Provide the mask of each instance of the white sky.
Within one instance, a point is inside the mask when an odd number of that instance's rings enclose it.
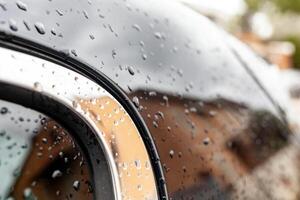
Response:
[[[246,4],[245,4],[244,0],[177,0],[177,1],[185,3],[193,7],[197,10],[202,11],[223,15],[230,17],[244,12],[246,8]]]

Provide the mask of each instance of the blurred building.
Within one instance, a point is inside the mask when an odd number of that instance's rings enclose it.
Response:
[[[255,34],[250,32],[241,32],[236,34],[237,37],[245,43],[249,45],[256,53],[272,64],[273,64],[281,69],[286,69],[293,68],[293,57],[295,50],[295,48],[293,44],[289,42],[285,41],[280,41],[264,40]]]
[[[259,55],[269,62],[282,69],[294,68],[293,58],[295,51],[294,45],[290,42],[277,40],[272,38],[280,38],[278,35],[287,34],[286,29],[282,29],[282,25],[288,21],[292,23],[284,17],[281,21],[277,15],[273,15],[271,19],[263,12],[250,13],[244,0],[228,0],[224,1],[216,0],[176,0],[201,14],[206,16],[225,29],[231,32],[248,45]],[[294,29],[293,32],[297,31],[291,26],[289,26],[288,30]]]

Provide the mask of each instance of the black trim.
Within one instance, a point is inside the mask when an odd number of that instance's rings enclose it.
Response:
[[[128,113],[134,122],[138,129],[140,133],[145,144],[147,150],[149,154],[155,176],[158,189],[158,194],[160,199],[169,199],[168,196],[163,170],[158,153],[156,149],[154,141],[146,125],[141,116],[131,101],[123,90],[114,82],[104,74],[101,72],[92,68],[91,66],[76,59],[71,57],[64,53],[31,41],[14,35],[8,34],[4,32],[0,32],[0,46],[18,51],[38,57],[55,63],[77,72],[95,82],[106,90],[116,98],[116,99],[124,108]]]

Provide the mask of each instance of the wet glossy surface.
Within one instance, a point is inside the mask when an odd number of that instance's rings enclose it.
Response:
[[[120,104],[104,89],[96,83],[77,73],[53,63],[25,54],[2,48],[0,48],[0,56],[4,64],[0,64],[0,98],[6,98],[11,100],[20,104],[27,104],[31,106],[38,105],[44,105],[47,109],[37,106],[37,108],[51,114],[64,123],[68,124],[68,128],[74,131],[73,135],[84,150],[88,157],[88,165],[91,169],[93,189],[91,198],[100,199],[143,199],[148,200],[153,199],[157,199],[157,190],[152,166],[147,151],[137,128],[128,114]],[[25,175],[31,170],[37,173],[41,170],[39,166],[31,167],[25,166]],[[52,178],[58,178],[62,176],[62,171],[55,170],[51,175]],[[73,187],[77,191],[81,184],[80,182],[74,182]],[[55,141],[45,138],[45,142],[55,146]],[[72,146],[69,141],[65,141],[66,148]],[[46,178],[44,185],[51,184]],[[52,199],[60,199],[59,195],[55,197],[51,196]],[[35,157],[29,159],[35,164]],[[76,157],[80,157],[80,153],[73,156]],[[60,166],[63,164],[58,162],[56,165]],[[79,162],[79,165],[84,165],[84,162]],[[74,196],[70,195],[66,198],[73,198]],[[84,127],[81,126],[82,121],[84,121]],[[54,116],[53,112],[60,113]],[[63,192],[68,192],[62,187]],[[81,199],[81,197],[74,197],[76,199]],[[39,146],[36,151],[41,150]],[[75,114],[80,119],[75,118]],[[4,123],[3,128],[7,128]],[[46,155],[45,162],[48,161]],[[53,147],[54,151],[58,150]],[[59,184],[55,185],[59,188]]]
[[[261,108],[267,107],[272,109],[267,98],[244,68],[223,41],[228,37],[206,19],[176,3],[153,1],[147,3],[136,1],[86,1],[82,0],[72,3],[66,1],[26,1],[27,11],[20,10],[14,2],[5,2],[6,11],[1,11],[2,24],[0,28],[10,33],[24,37],[50,47],[91,64],[93,68],[101,71],[119,85],[126,91],[142,89],[153,90],[195,98],[214,98],[218,96],[236,101],[245,102],[253,107]],[[9,24],[10,19],[17,23],[18,31],[11,30]],[[37,23],[43,25],[45,34],[41,34],[35,28]],[[24,25],[24,21],[29,25],[30,31]],[[75,32],[74,27],[78,27]]]
[[[249,62],[247,68],[226,41],[230,38],[204,18],[179,4],[162,1],[112,1],[108,0],[100,1],[39,1],[25,1],[27,10],[21,9],[14,2],[6,1],[0,14],[2,21],[0,28],[7,33],[26,38],[52,48],[73,58],[88,63],[94,69],[103,73],[125,91],[144,119],[156,144],[165,177],[159,184],[166,183],[170,199],[176,199],[299,199],[299,162],[298,147],[282,119],[284,118],[268,94],[250,73],[251,69],[257,67],[256,62]],[[237,53],[240,47],[234,47]]]
[[[21,106],[3,101],[0,101],[0,108],[2,111],[0,115],[0,172],[1,176],[0,195],[0,199],[24,199],[28,200],[33,199],[93,199],[93,190],[91,174],[88,163],[79,147],[73,140],[68,132],[62,128],[58,123],[39,113]]]
[[[299,147],[291,141],[288,128],[269,112],[265,110],[255,111],[241,105],[221,99],[210,101],[203,101],[173,97],[169,96],[167,102],[163,99],[163,95],[158,93],[150,96],[141,95],[145,92],[139,92],[134,95],[143,96],[139,103],[144,106],[142,114],[147,123],[158,147],[167,181],[167,187],[171,198],[176,199],[291,199],[297,199],[297,189],[299,185],[298,179],[299,175],[298,151]]]

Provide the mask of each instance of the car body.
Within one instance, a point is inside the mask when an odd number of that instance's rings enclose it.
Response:
[[[23,196],[32,198],[51,199],[59,198],[74,199],[244,199],[293,199],[296,194],[298,183],[294,178],[298,166],[291,157],[297,156],[295,145],[290,141],[292,133],[289,126],[290,110],[285,91],[274,85],[278,80],[271,67],[242,44],[201,15],[175,2],[166,1],[86,0],[45,0],[41,1],[23,0],[19,1],[0,1],[0,37],[2,66],[0,70],[0,98],[13,116],[13,103],[35,110],[33,115],[40,113],[51,118],[67,130],[56,133],[64,140],[56,149],[76,149],[68,151],[70,156],[79,157],[81,170],[76,168],[78,163],[72,164],[73,170],[64,170],[72,177],[64,179],[58,160],[64,155],[58,150],[44,157],[39,151],[57,145],[58,141],[48,142],[53,130],[62,130],[50,119],[39,133],[29,137],[32,142],[22,161],[21,176],[17,176],[2,189],[4,199],[10,196],[18,199]],[[69,131],[71,136],[59,135]],[[72,182],[66,186],[65,179]],[[8,122],[3,119],[4,128]],[[7,190],[12,184],[14,189]]]

